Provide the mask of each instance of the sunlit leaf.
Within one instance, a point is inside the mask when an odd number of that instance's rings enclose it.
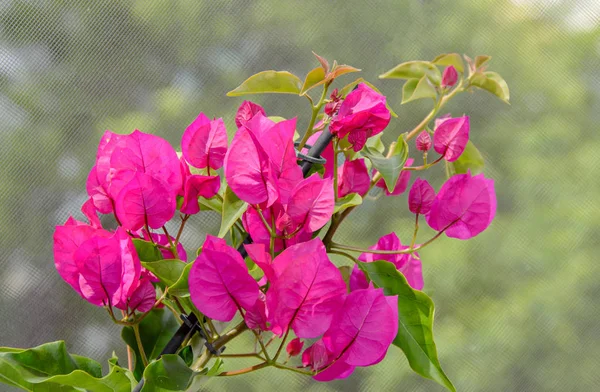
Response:
[[[483,172],[484,166],[484,161],[483,157],[480,152],[473,143],[469,141],[466,146],[463,152],[457,160],[451,163],[453,167],[453,174],[461,174],[466,173],[469,169],[473,175]]]
[[[432,62],[422,61],[411,61],[400,64],[387,72],[379,76],[380,79],[414,79],[412,78],[421,79],[423,76],[427,76],[435,85],[439,85],[441,81],[441,75],[440,71]]]
[[[252,94],[273,93],[278,93],[299,94],[302,86],[302,81],[296,76],[286,71],[276,71],[271,70],[267,71],[263,71],[251,76],[235,89],[227,93],[228,96],[239,96]]]
[[[310,71],[307,75],[300,91],[300,95],[304,95],[308,91],[313,88],[323,84],[326,82],[325,77],[325,72],[322,67],[317,67]]]
[[[159,248],[154,243],[140,239],[134,238],[132,241],[134,245],[138,255],[140,261],[145,262],[150,262],[160,260],[163,258]]]
[[[476,69],[480,69],[483,66],[490,60],[491,60],[491,56],[485,55],[477,55],[474,60],[474,64]]]
[[[237,220],[241,217],[248,207],[248,204],[238,198],[232,190],[228,186],[223,197],[223,202],[221,214],[221,224],[218,237],[222,238],[226,235]]]
[[[381,173],[389,192],[393,192],[401,171],[408,157],[408,147],[404,139],[403,135],[400,135],[397,141],[390,147],[392,152],[389,157],[385,157],[382,153],[371,149],[365,146],[362,152],[363,155],[370,160],[376,170]]]
[[[442,54],[438,56],[432,61],[434,65],[445,66],[453,66],[458,72],[463,73],[464,71],[464,65],[461,56],[457,53],[449,53],[447,54]]]
[[[427,77],[425,75],[420,79],[410,79],[405,83],[403,87],[402,100],[402,104],[415,100],[425,98],[429,98],[436,99],[437,96],[435,88],[430,84]]]
[[[485,90],[495,95],[505,102],[509,103],[510,94],[509,93],[509,89],[506,82],[500,75],[495,72],[477,72],[471,76],[470,82],[472,86],[475,86]]]
[[[334,212],[335,213],[342,211],[350,207],[356,206],[362,204],[362,197],[357,193],[350,193],[335,203]]]
[[[167,286],[171,286],[178,280],[187,264],[181,260],[175,259],[168,259],[164,260],[160,260],[151,262],[142,262],[143,266],[155,275]]]

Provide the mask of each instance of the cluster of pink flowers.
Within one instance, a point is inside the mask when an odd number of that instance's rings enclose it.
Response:
[[[370,366],[381,361],[398,332],[398,297],[384,295],[383,290],[374,286],[356,265],[353,269],[347,286],[340,271],[328,257],[328,249],[316,233],[332,219],[336,199],[354,193],[364,196],[370,191],[375,171],[363,157],[343,161],[334,180],[333,147],[329,145],[322,155],[327,159],[323,175],[315,173],[304,179],[294,144],[296,118],[277,122],[269,118],[259,105],[245,101],[235,116],[237,130],[229,146],[223,119],[211,120],[202,113],[183,133],[180,155],[161,137],[136,131],[126,136],[106,131],[100,142],[95,163],[87,182],[88,200],[81,209],[90,223],[79,222],[71,218],[54,232],[54,253],[57,270],[66,282],[85,299],[94,305],[119,308],[129,315],[150,311],[156,302],[155,277],[142,267],[132,239],[149,240],[159,245],[164,258],[188,259],[179,239],[151,231],[160,229],[179,212],[186,217],[200,212],[199,198],[213,198],[221,189],[220,169],[229,188],[248,206],[240,221],[254,243],[245,245],[249,257],[265,274],[260,280],[253,278],[242,256],[223,239],[208,235],[189,273],[190,297],[197,309],[211,319],[228,322],[239,312],[250,329],[287,337],[291,330],[297,337],[286,346],[289,356],[301,355],[303,366],[313,370],[317,381],[348,377],[357,366]],[[410,212],[423,216],[430,227],[453,238],[468,239],[485,230],[494,218],[496,205],[493,180],[467,173],[452,176],[437,193],[426,180],[418,178],[409,190],[408,203]],[[382,132],[391,120],[385,97],[363,83],[344,97],[334,96],[326,114],[325,124],[336,138],[346,138],[354,151],[361,151],[368,139]],[[426,130],[416,138],[416,149],[426,153],[432,146],[442,159],[452,163],[462,154],[469,139],[469,116],[438,119],[432,137]],[[389,261],[403,274],[414,289],[421,290],[424,286],[420,255],[414,251],[401,254],[378,254],[365,252],[358,257],[361,262]],[[383,178],[374,184],[390,196],[402,194],[408,189],[414,159],[408,159],[392,192],[388,191]],[[382,237],[369,250],[394,251],[418,249],[418,244],[404,245],[393,231]],[[119,227],[114,233],[102,228],[97,212],[114,215]],[[456,74],[444,71],[444,84],[450,87],[456,82]],[[319,339],[305,350],[303,339]],[[320,130],[309,139],[309,143],[319,138]]]

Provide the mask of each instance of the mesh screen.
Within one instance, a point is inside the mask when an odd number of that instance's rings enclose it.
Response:
[[[85,199],[85,178],[94,161],[96,145],[105,128],[124,133],[137,128],[160,135],[178,147],[183,130],[201,110],[211,116],[225,117],[228,130],[234,130],[232,115],[242,99],[225,97],[225,93],[255,72],[267,69],[286,69],[300,75],[317,65],[310,51],[363,69],[363,77],[375,82],[401,117],[387,130],[385,142],[412,128],[429,110],[428,103],[416,102],[401,106],[401,82],[376,80],[376,76],[403,61],[430,58],[445,52],[492,55],[492,67],[505,77],[512,91],[510,107],[484,92],[462,95],[446,108],[454,114],[470,114],[472,139],[486,157],[486,175],[495,178],[499,212],[491,228],[468,243],[445,238],[422,253],[426,290],[437,304],[435,335],[443,367],[460,391],[595,391],[600,380],[599,296],[600,163],[600,72],[600,3],[596,0],[518,0],[296,1],[115,1],[5,0],[0,3],[0,331],[0,346],[28,347],[64,338],[70,351],[105,362],[113,350],[125,359],[119,328],[111,323],[105,312],[84,302],[54,271],[51,233],[71,214],[82,220],[79,208]],[[205,390],[229,390],[348,391],[369,390],[442,391],[436,384],[413,374],[399,349],[393,348],[381,365],[359,370],[348,380],[321,384],[304,377],[268,369],[240,378],[216,379],[204,385]],[[337,234],[338,241],[368,246],[393,229],[402,238],[410,238],[412,226],[404,195],[365,203]],[[309,108],[304,100],[291,96],[254,96],[270,112],[287,118],[299,115],[299,129],[306,127]],[[215,232],[220,218],[205,212],[192,220],[183,242],[195,250],[205,232]],[[442,172],[426,175],[440,187]]]

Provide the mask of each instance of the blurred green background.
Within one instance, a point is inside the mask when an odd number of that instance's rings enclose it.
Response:
[[[471,137],[486,158],[486,176],[495,178],[499,213],[489,230],[467,242],[446,238],[422,252],[426,291],[437,305],[435,335],[443,367],[460,391],[594,391],[600,383],[600,268],[599,264],[600,192],[600,3],[596,0],[522,0],[286,1],[120,1],[4,0],[0,2],[0,346],[28,347],[59,339],[66,339],[69,350],[105,362],[114,349],[123,360],[125,356],[119,327],[113,325],[103,310],[89,305],[61,280],[53,267],[52,236],[54,226],[63,223],[70,214],[82,219],[79,208],[86,198],[84,183],[95,158],[97,142],[105,129],[126,133],[136,128],[165,137],[178,148],[182,132],[201,110],[210,116],[225,117],[229,132],[234,130],[232,114],[242,100],[224,95],[254,72],[267,69],[288,70],[302,76],[317,64],[310,51],[363,69],[363,76],[381,89],[398,115],[387,130],[387,142],[416,125],[429,110],[429,103],[420,101],[401,106],[401,81],[379,81],[376,76],[403,61],[432,58],[444,52],[492,55],[490,68],[504,76],[512,92],[510,107],[484,91],[458,96],[443,111],[471,115]],[[362,390],[442,391],[441,387],[412,373],[401,352],[393,346],[387,358],[375,367],[357,370],[348,380],[321,384],[302,376],[268,369],[240,378],[215,379],[204,385],[205,390],[357,391]],[[411,237],[412,223],[405,195],[366,203],[344,225],[336,238],[341,242],[370,246],[379,236],[395,230],[403,240]],[[269,114],[294,117],[306,125],[309,114],[307,102],[297,96],[254,96]],[[206,232],[216,233],[219,217],[205,212],[194,219],[183,241],[195,250]],[[444,179],[440,169],[426,175],[438,189]],[[340,84],[354,80],[350,74]]]

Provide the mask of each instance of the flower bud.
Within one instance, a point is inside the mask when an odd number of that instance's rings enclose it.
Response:
[[[454,66],[449,66],[443,71],[441,86],[445,88],[446,87],[451,87],[455,85],[457,81],[458,77],[458,74]]]
[[[428,132],[426,131],[422,131],[417,137],[415,141],[416,146],[417,150],[425,152],[428,151],[431,147],[432,143],[431,138]]]
[[[291,340],[286,348],[287,353],[290,357],[299,355],[301,352],[304,345],[304,341],[303,343],[299,338],[294,338],[296,339]]]

